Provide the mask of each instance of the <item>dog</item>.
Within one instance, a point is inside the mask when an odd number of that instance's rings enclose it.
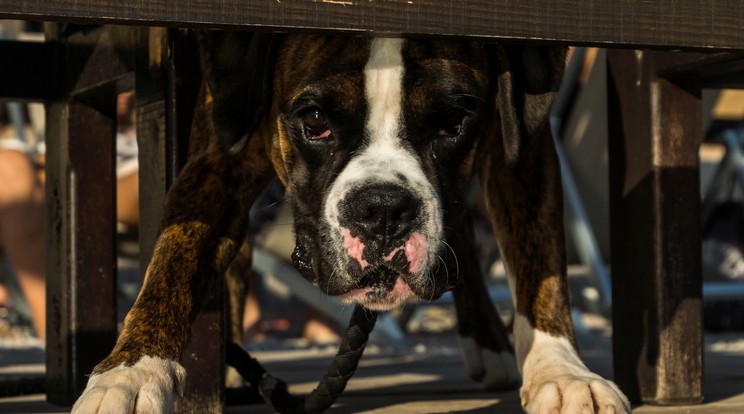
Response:
[[[507,268],[516,314],[514,324],[516,366],[524,379],[519,393],[526,413],[630,413],[630,403],[615,384],[589,371],[578,357],[568,300],[560,172],[547,121],[551,105],[560,84],[567,51],[563,47],[508,45],[455,40],[349,37],[312,34],[273,35],[230,32],[203,32],[200,39],[205,80],[194,121],[191,138],[207,144],[190,158],[168,195],[161,232],[138,299],[127,316],[121,334],[111,354],[95,368],[72,413],[168,413],[175,394],[181,394],[186,373],[178,361],[189,338],[191,320],[236,253],[245,237],[249,207],[274,175],[284,184],[295,216],[296,247],[291,258],[299,271],[326,293],[373,310],[388,310],[413,300],[433,300],[454,287],[461,303],[472,293],[483,304],[483,280],[472,276],[472,245],[464,193],[472,178],[478,177],[485,196],[487,211]],[[479,348],[480,340],[473,340],[468,370],[474,378],[502,378],[510,358]],[[490,332],[491,327],[470,324],[471,333]],[[464,319],[480,317],[457,309]]]

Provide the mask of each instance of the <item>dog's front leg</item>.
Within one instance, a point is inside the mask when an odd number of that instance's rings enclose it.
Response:
[[[472,379],[481,383],[485,388],[495,390],[514,389],[520,380],[512,348],[508,338],[508,334],[489,295],[476,253],[472,222],[469,216],[461,230],[462,235],[456,239],[455,251],[459,261],[459,281],[453,293],[455,301],[458,324],[458,340],[466,371]]]
[[[208,150],[189,159],[169,193],[160,234],[138,298],[126,318],[122,332],[112,353],[94,369],[84,392],[71,411],[77,414],[100,413],[165,413],[170,411],[174,392],[181,394],[186,372],[178,362],[190,335],[190,325],[208,295],[229,265],[245,235],[250,205],[273,174],[259,139],[253,139],[242,153],[233,155],[227,153],[215,141],[207,99],[203,99],[195,118],[194,138],[211,140]]]
[[[567,289],[561,185],[558,163],[550,134],[546,132],[524,146],[514,163],[507,162],[497,149],[484,164],[481,177],[490,217],[506,266],[516,311],[514,326],[516,354],[519,368],[523,376],[523,383],[520,393],[524,409],[530,413],[630,413],[630,404],[615,384],[589,371],[578,356],[571,316]]]

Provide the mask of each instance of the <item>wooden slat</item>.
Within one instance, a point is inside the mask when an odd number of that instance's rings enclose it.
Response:
[[[84,388],[88,375],[96,363],[105,357],[114,343],[117,327],[115,301],[116,297],[115,216],[114,164],[115,96],[107,87],[102,94],[108,94],[108,104],[92,106],[78,100],[73,96],[50,103],[47,116],[46,218],[47,330],[47,399],[56,404],[71,404]],[[92,56],[86,63],[92,73],[102,69],[100,61]],[[61,37],[57,39],[67,49],[77,41]],[[100,31],[91,33],[90,38],[101,39]],[[89,39],[75,37],[85,43]],[[68,63],[56,62],[64,68]]]
[[[115,28],[65,32],[55,25],[47,33],[60,50],[58,61],[49,64],[61,73],[64,95],[49,102],[47,119],[46,208],[46,227],[47,321],[47,396],[50,403],[70,405],[83,390],[92,368],[110,352],[117,334],[116,303],[115,205],[115,119],[116,95],[122,84],[131,83],[130,67],[121,56],[120,45],[125,44],[126,31]]]
[[[690,60],[682,53],[609,50],[608,55],[608,93],[612,267],[613,281],[613,345],[616,382],[632,400],[665,405],[693,404],[702,401],[703,344],[702,339],[702,275],[700,235],[700,208],[698,148],[702,137],[701,79],[697,74],[676,75],[674,79],[666,79],[656,75],[664,69]]]
[[[714,53],[710,54],[694,53],[685,53],[683,56],[675,57],[675,60],[682,60],[678,63],[674,64],[670,67],[663,70],[660,74],[665,77],[673,77],[689,75],[693,75],[699,77],[704,88],[724,89],[727,88],[744,88],[744,58],[744,54],[740,53]]]
[[[411,0],[374,1],[364,0],[280,1],[272,0],[152,0],[148,1],[120,0],[59,0],[55,1],[3,0],[0,4],[0,18],[150,25],[188,27],[204,25],[230,27],[271,27],[281,29],[332,29],[388,35],[407,34],[424,35],[428,34],[553,41],[592,45],[646,47],[677,47],[744,50],[744,3],[739,0],[657,1],[577,0],[530,0],[520,1],[498,0],[423,1]]]
[[[167,30],[162,28],[143,28],[140,33],[143,39],[136,56],[136,109],[139,167],[139,219],[140,271],[144,275],[151,258],[159,228],[168,189],[174,181],[179,168],[173,155],[178,144],[177,136],[167,124],[167,120],[173,117],[175,96],[169,80],[172,75],[172,63],[168,58]]]
[[[93,367],[106,356],[113,346],[116,335],[116,265],[114,249],[114,199],[113,100],[108,114],[74,100],[50,105],[48,123],[46,193],[50,201],[47,205],[47,217],[46,274],[52,276],[47,278],[47,382],[46,389],[48,401],[67,406],[82,392]]]

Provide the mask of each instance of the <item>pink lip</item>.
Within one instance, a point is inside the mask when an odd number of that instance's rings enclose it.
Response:
[[[383,256],[383,260],[387,262],[392,261],[398,252],[403,251],[409,264],[408,271],[413,274],[421,272],[426,259],[428,244],[426,237],[422,234],[418,232],[414,232],[404,244],[397,247],[390,251],[387,255]],[[364,258],[364,250],[366,246],[359,237],[352,236],[350,229],[341,227],[341,233],[345,249],[348,256],[352,261],[358,263],[362,271],[371,264]]]
[[[353,259],[359,263],[361,269],[363,270],[370,264],[365,260],[363,258],[363,253],[365,246],[358,237],[352,236],[350,230],[346,228],[342,228],[341,231],[344,240],[344,244],[347,250],[347,254]]]
[[[386,297],[382,299],[369,299],[368,294],[372,292],[373,288],[371,287],[355,289],[338,296],[341,301],[346,304],[358,303],[371,310],[388,310],[395,307],[405,301],[409,299],[415,295],[408,285],[401,276],[398,276],[395,284]]]

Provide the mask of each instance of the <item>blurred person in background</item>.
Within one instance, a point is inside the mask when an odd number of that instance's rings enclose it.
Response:
[[[0,142],[0,241],[7,259],[11,264],[30,309],[33,324],[38,337],[42,339],[45,337],[45,306],[46,296],[44,276],[44,193],[36,165],[25,151],[7,145],[3,147]],[[0,286],[0,306],[11,307],[10,296],[6,286]],[[6,144],[13,141],[4,139]]]
[[[0,123],[0,145],[0,247],[6,260],[17,279],[28,306],[34,329],[39,339],[44,339],[46,331],[46,291],[44,273],[45,242],[44,221],[44,146],[27,144],[26,137],[35,137],[29,141],[36,142],[42,128],[30,128],[30,117],[24,115],[25,131],[21,132],[17,126],[10,123]],[[130,92],[119,95],[117,102],[117,220],[130,228],[136,228],[138,221],[138,172],[136,136],[134,125],[134,94]],[[0,283],[0,318],[6,317],[4,331],[13,330],[12,323],[18,323],[18,317],[8,318],[13,314],[15,305],[7,283]]]

